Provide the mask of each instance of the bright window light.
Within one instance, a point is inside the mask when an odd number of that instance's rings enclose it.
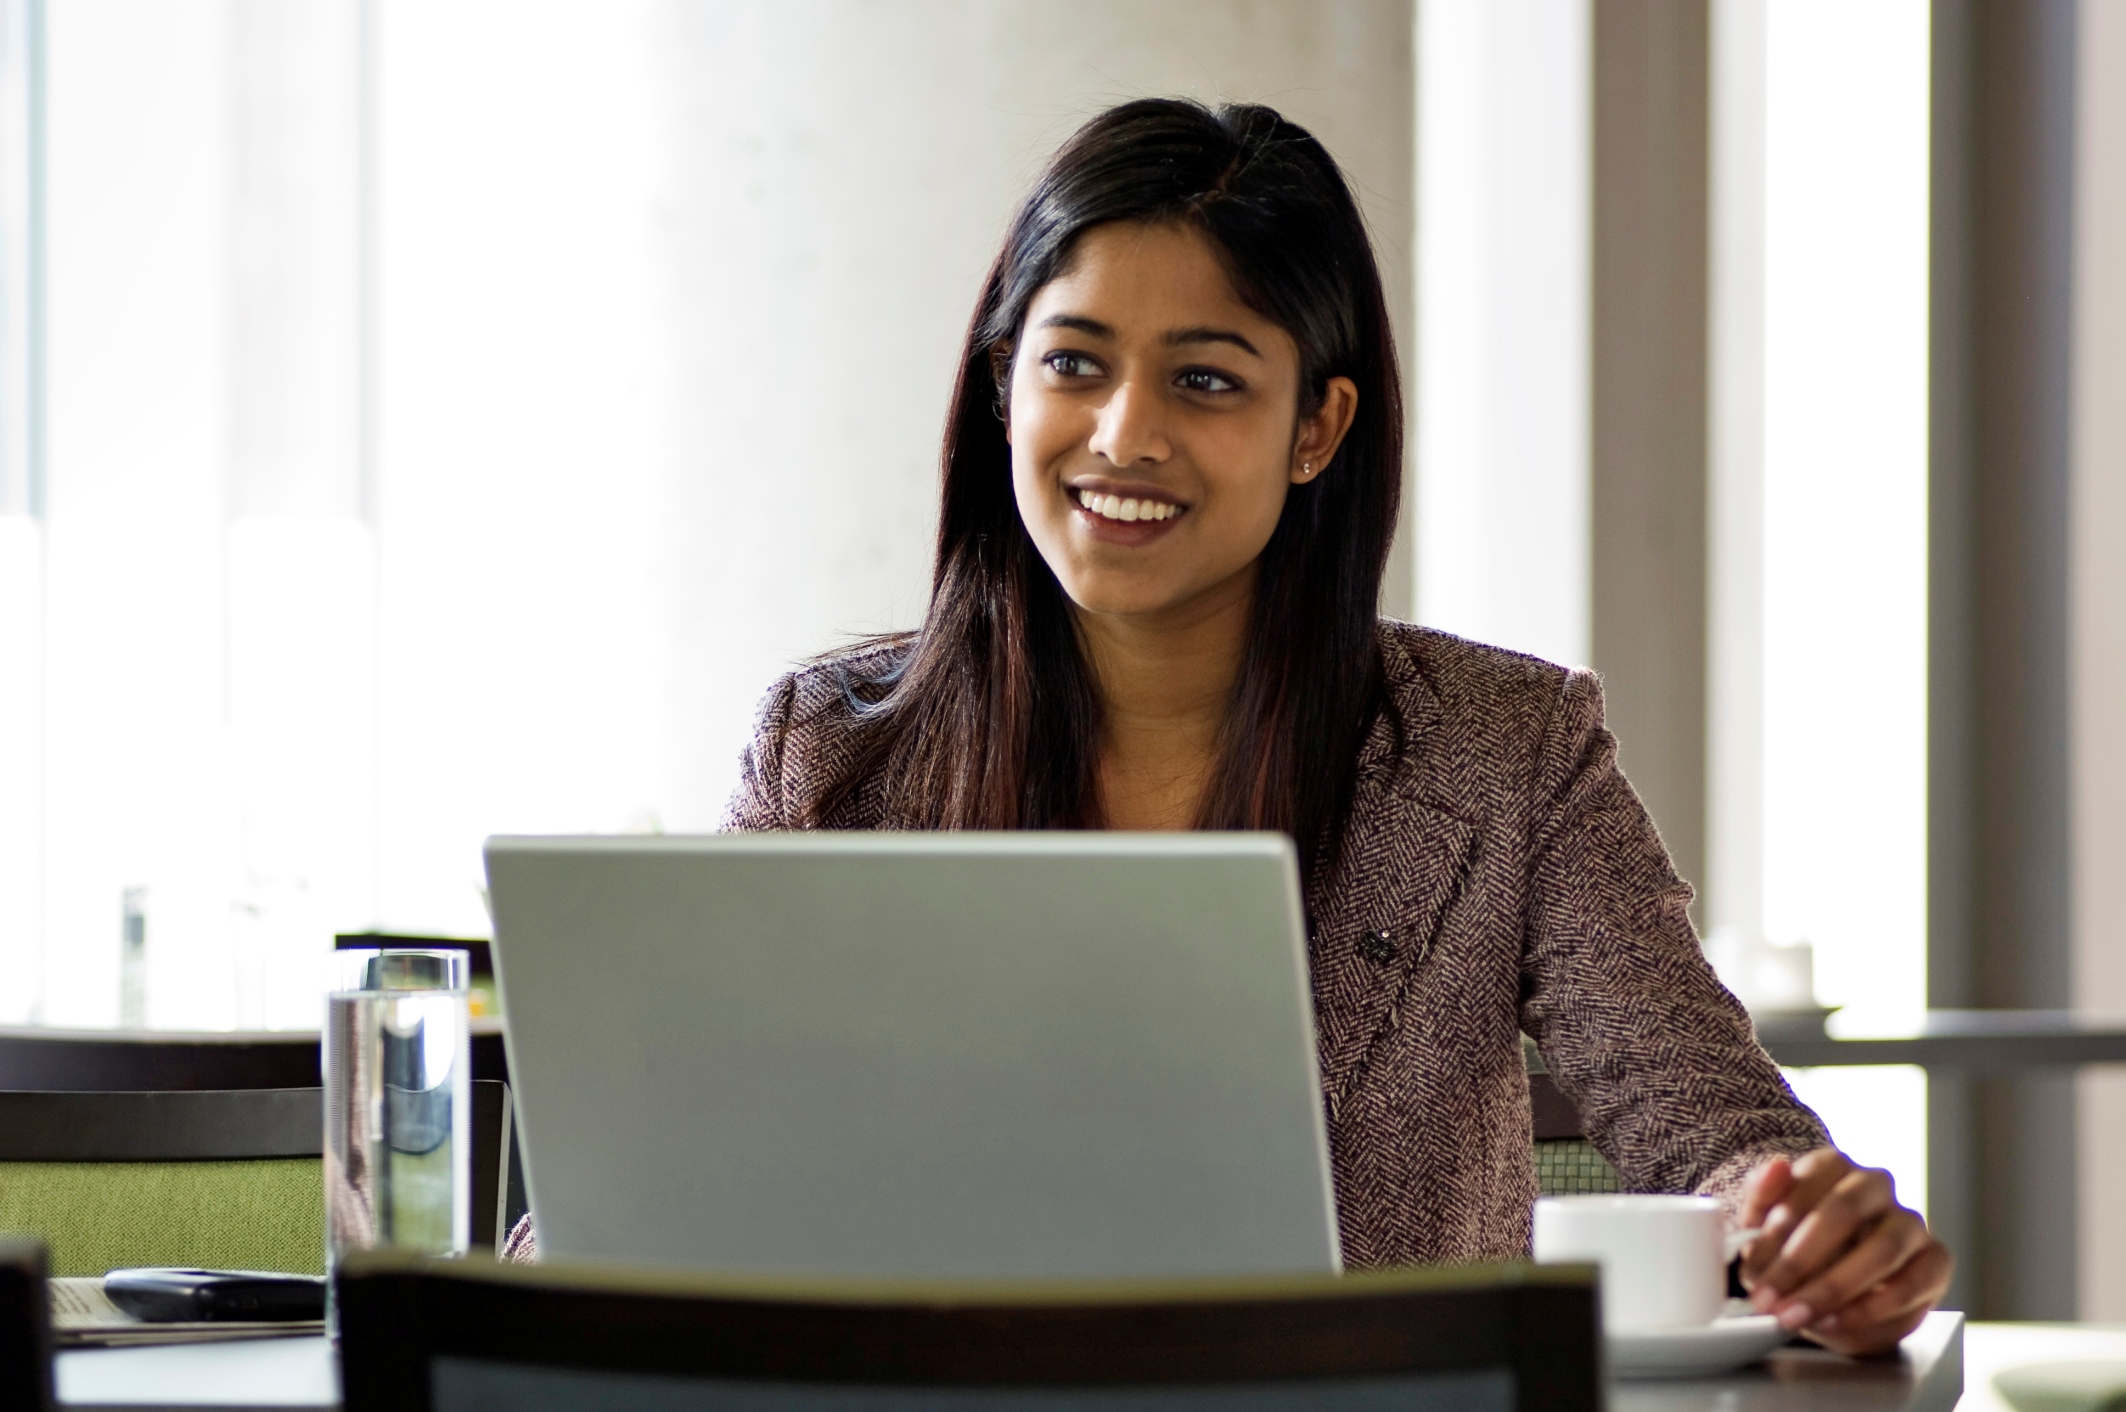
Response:
[[[1589,404],[1590,18],[1587,0],[1423,0],[1418,9],[1418,272],[1415,441],[1418,616],[1426,624],[1575,666],[1590,658]]]
[[[1924,1008],[1926,965],[1926,576],[1929,14],[1925,0],[1779,0],[1766,8],[1764,589],[1765,923],[1774,940],[1814,943],[1818,997],[1859,1019],[1908,1015]],[[1924,1078],[1916,1072],[1859,1070],[1802,1077],[1802,1093],[1821,1102],[1835,1139],[1896,1173],[1909,1198],[1924,1194]]]

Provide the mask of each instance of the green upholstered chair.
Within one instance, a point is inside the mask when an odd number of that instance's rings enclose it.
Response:
[[[966,1412],[1051,1412],[1064,1407],[1193,1412],[1209,1407],[1268,1409],[1454,1408],[1500,1412],[1595,1412],[1603,1403],[1592,1266],[1472,1266],[1278,1278],[1017,1284],[735,1277],[421,1259],[393,1252],[357,1252],[337,1272],[341,1364],[346,1412],[523,1407],[959,1408]]]
[[[167,1265],[322,1273],[321,1090],[305,1088],[134,1092],[0,1092],[0,1229],[33,1232],[45,1241],[56,1276],[94,1276],[120,1266]]]
[[[1535,1144],[1535,1165],[1539,1192],[1545,1196],[1616,1192],[1620,1190],[1619,1174],[1587,1140],[1576,1138],[1538,1139]]]
[[[1538,1192],[1544,1196],[1615,1192],[1620,1190],[1619,1174],[1586,1138],[1578,1111],[1555,1085],[1532,1043],[1524,1040],[1524,1056],[1528,1070]]]
[[[162,1265],[323,1273],[322,1090],[300,1088],[127,1092],[0,1092],[0,1229],[33,1232],[49,1246],[54,1276],[95,1276],[117,1267]],[[473,1084],[472,1155],[475,1245],[493,1247],[514,1215],[507,1165],[512,1115],[508,1087],[494,1080]]]

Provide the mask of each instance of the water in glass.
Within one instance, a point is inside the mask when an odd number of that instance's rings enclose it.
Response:
[[[470,1039],[467,953],[460,951],[346,951],[335,954],[336,981],[327,1001],[323,1059],[326,1079],[324,1153],[328,1270],[346,1250],[390,1246],[444,1255],[464,1253],[470,1242]]]

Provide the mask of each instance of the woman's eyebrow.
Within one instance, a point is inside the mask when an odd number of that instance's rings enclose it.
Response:
[[[1238,347],[1258,359],[1263,357],[1253,343],[1236,331],[1202,326],[1169,331],[1163,340],[1169,347],[1199,343],[1223,343]]]
[[[1115,335],[1113,328],[1099,321],[1083,316],[1065,313],[1058,313],[1042,319],[1038,325],[1039,329],[1058,328],[1074,330],[1098,338],[1112,340]]]

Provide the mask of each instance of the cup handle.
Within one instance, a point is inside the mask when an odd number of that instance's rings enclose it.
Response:
[[[1763,1234],[1761,1227],[1731,1232],[1725,1238],[1725,1249],[1724,1262],[1731,1263],[1754,1241]]]

